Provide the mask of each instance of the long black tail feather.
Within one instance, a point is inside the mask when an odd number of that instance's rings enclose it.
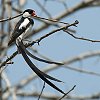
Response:
[[[33,71],[44,81],[49,85],[55,89],[63,94],[66,94],[64,92],[52,83],[48,80],[47,81],[45,74],[44,76],[43,71],[41,74],[41,72],[31,61],[24,50],[25,48],[22,47],[24,46],[22,42],[19,42],[18,47],[18,48],[22,55],[24,59]],[[48,76],[47,73],[46,75]],[[49,77],[51,77],[50,75]]]
[[[62,81],[50,76],[51,75],[46,74],[38,69],[42,75],[49,79],[59,82],[63,82]],[[25,47],[22,42],[22,46],[21,46],[26,53],[31,57],[34,59],[41,59],[39,58],[38,58],[30,53]],[[44,59],[44,61],[45,61],[45,60]],[[48,60],[48,62],[49,62],[49,61]],[[52,61],[52,63],[53,63],[53,62]]]
[[[45,60],[35,56],[32,54],[27,50],[26,49],[26,53],[31,57],[34,59],[38,60],[39,61],[51,64],[63,65],[63,63],[51,61]]]

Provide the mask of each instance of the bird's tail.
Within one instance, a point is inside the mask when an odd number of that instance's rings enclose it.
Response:
[[[19,42],[17,46],[18,46],[18,48],[22,55],[24,59],[32,70],[44,81],[49,85],[55,89],[63,94],[66,94],[64,92],[52,83],[47,79],[46,78],[45,74],[42,74],[44,73],[40,71],[31,61],[27,55],[24,49],[27,49],[25,48],[24,47],[24,46],[22,42]],[[48,75],[47,76],[48,78]],[[51,78],[51,77],[50,76],[50,78]]]

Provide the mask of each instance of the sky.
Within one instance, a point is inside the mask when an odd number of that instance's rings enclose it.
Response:
[[[39,53],[44,55],[49,58],[55,61],[61,61],[65,59],[68,59],[89,51],[98,50],[100,49],[99,43],[93,43],[85,41],[79,40],[77,40],[62,31],[60,31],[45,39],[40,42],[40,46],[36,45],[32,46],[37,49]],[[65,65],[60,68],[52,71],[48,73],[48,74],[61,80],[65,82],[64,84],[60,83],[54,82],[57,86],[66,92],[70,89],[75,85],[76,85],[76,88],[70,94],[78,96],[79,95],[89,95],[95,93],[100,92],[99,86],[100,84],[100,77],[96,76],[90,75],[85,74],[70,70],[66,68],[65,69],[66,65]],[[99,29],[100,23],[99,21],[100,17],[100,7],[95,7],[93,8],[87,8],[79,11],[63,19],[62,21],[70,23],[75,22],[73,21],[77,20],[79,21],[79,25],[78,23],[77,27],[73,27],[71,28],[76,30],[76,35],[80,37],[83,37],[91,39],[99,40],[100,36],[99,31],[100,33],[100,27]],[[10,80],[13,85],[19,82],[21,79],[26,77],[32,73],[33,73],[24,60],[21,55],[17,55],[12,61],[14,61],[14,63],[13,65],[9,65],[6,70],[7,74],[10,79]],[[99,56],[97,57],[91,58],[84,60],[71,64],[70,65],[71,67],[80,68],[85,70],[97,72],[99,73],[100,71],[100,67],[99,69],[100,64],[100,60]],[[54,16],[57,15],[64,10],[65,10],[65,7],[61,4],[56,2],[50,1],[48,1],[46,5],[47,10],[51,13],[50,14]],[[25,87],[24,88],[25,91],[29,90],[30,91],[41,90],[43,85],[43,83],[41,79],[39,78],[34,81],[33,81],[28,85]],[[32,0],[31,0],[25,6],[23,10],[29,8],[31,8],[35,10],[37,14],[38,15],[42,17],[48,17],[43,13],[41,13],[41,11],[34,1]],[[53,30],[54,29],[56,29],[56,27],[52,26],[47,29],[48,30],[43,31],[39,34],[31,38],[32,40],[36,39],[45,34]],[[76,0],[78,1],[72,0],[66,0],[67,7],[69,8],[73,6],[82,0]],[[49,65],[39,62],[35,60],[32,60],[37,67],[41,69]],[[58,92],[51,87],[47,85],[46,85],[44,92],[49,91],[52,93],[59,94],[59,92]],[[16,49],[16,47],[15,46],[8,50],[8,56],[10,56]],[[35,22],[34,28],[38,27],[39,26],[39,22],[36,21],[38,20],[34,20]],[[28,98],[28,100],[33,100],[32,98]],[[25,100],[27,100],[27,98],[22,99]],[[41,4],[42,2],[44,0],[41,0]],[[21,100],[20,97],[19,100]]]

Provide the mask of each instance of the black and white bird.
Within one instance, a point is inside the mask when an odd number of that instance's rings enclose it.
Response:
[[[35,11],[31,9],[28,9],[24,11],[22,15],[22,17],[16,25],[15,28],[10,37],[10,39],[8,43],[8,46],[12,44],[14,42],[16,42],[16,44],[20,53],[21,53],[24,59],[31,69],[44,81],[49,85],[58,91],[65,95],[65,93],[55,85],[51,82],[47,79],[49,79],[59,82],[63,82],[43,72],[36,67],[32,62],[27,55],[28,55],[33,58],[40,61],[53,64],[56,64],[63,65],[60,63],[49,61],[44,60],[37,57],[36,57],[29,52],[28,52],[23,43],[24,42],[19,40],[23,40],[25,35],[27,34],[27,33],[32,27],[34,23],[33,19],[30,17],[34,17],[38,15],[35,14]]]
[[[18,22],[15,27],[14,30],[11,35],[8,43],[8,46],[12,44],[14,42],[15,42],[18,37],[22,40],[28,32],[30,29],[31,31],[32,25],[33,27],[34,22],[32,18],[33,17],[37,16],[35,13],[35,11],[31,9],[27,9],[23,12],[22,17]]]

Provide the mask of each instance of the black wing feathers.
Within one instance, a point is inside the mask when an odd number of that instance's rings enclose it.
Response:
[[[28,18],[29,22],[26,26],[27,27],[23,27],[19,29],[20,25],[24,22],[25,18],[22,17],[16,25],[12,34],[11,35],[10,39],[8,43],[8,46],[12,44],[10,43],[12,43],[23,33],[24,33],[29,26],[34,24],[34,21],[30,18]]]

